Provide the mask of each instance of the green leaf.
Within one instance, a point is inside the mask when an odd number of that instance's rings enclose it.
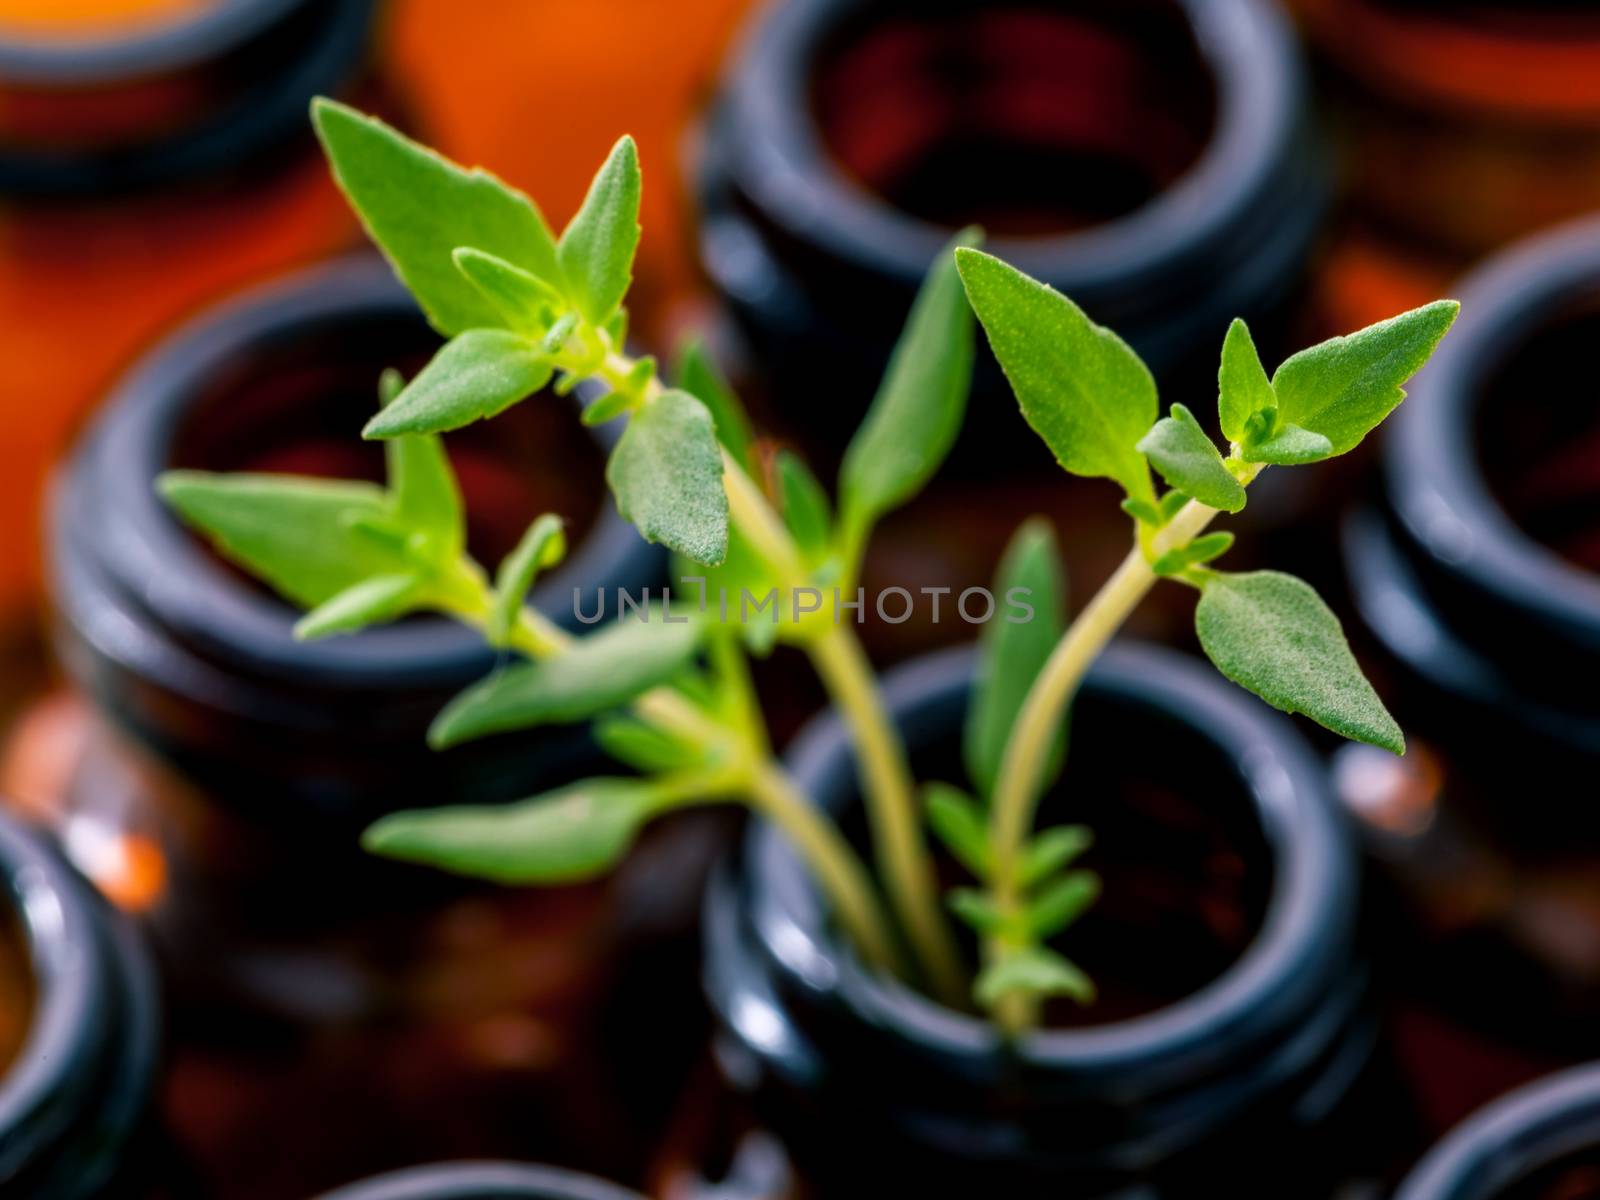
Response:
[[[698,619],[668,622],[661,608],[650,611],[649,620],[619,620],[574,642],[569,650],[550,658],[508,667],[459,695],[439,714],[429,732],[430,746],[444,748],[490,734],[545,724],[571,724],[623,705],[650,688],[666,682],[693,659],[705,628]]]
[[[1101,888],[1099,877],[1091,871],[1073,871],[1045,886],[1028,904],[1028,923],[1033,936],[1042,939],[1049,938],[1072,924],[1098,899]]]
[[[961,428],[971,377],[974,349],[973,321],[950,250],[972,244],[978,235],[971,229],[963,231],[936,257],[918,293],[871,406],[847,448],[840,468],[839,487],[842,523],[858,544],[872,523],[919,492],[946,458]]]
[[[390,547],[355,528],[359,517],[380,523],[387,519],[388,500],[384,491],[370,484],[265,474],[240,473],[223,475],[186,470],[165,472],[157,481],[158,492],[183,521],[202,532],[225,556],[252,572],[298,606],[311,609],[371,577],[409,573],[413,565],[400,547]]]
[[[336,634],[353,632],[367,626],[392,621],[412,610],[422,588],[422,581],[414,574],[375,575],[335,595],[301,618],[294,627],[294,637],[304,640],[312,640]]]
[[[1172,549],[1159,556],[1151,564],[1152,571],[1159,576],[1176,575],[1192,566],[1211,562],[1231,548],[1235,539],[1233,534],[1228,532],[1217,532],[1198,537],[1186,545]]]
[[[1206,579],[1196,613],[1196,627],[1202,647],[1223,675],[1285,712],[1301,713],[1339,735],[1404,754],[1404,736],[1356,664],[1337,619],[1309,585],[1293,576],[1269,571],[1240,574],[1214,574]]]
[[[1351,450],[1405,398],[1402,386],[1425,363],[1455,319],[1460,304],[1443,299],[1376,324],[1349,336],[1337,337],[1293,355],[1280,366],[1271,381],[1278,400],[1278,427],[1291,424],[1328,438],[1335,456]]]
[[[503,324],[502,311],[457,269],[452,255],[458,247],[471,246],[553,282],[560,279],[554,236],[532,200],[485,172],[463,169],[378,121],[328,99],[317,99],[312,106],[313,120],[337,181],[365,227],[436,328],[446,335]]]
[[[988,895],[981,890],[969,888],[955,888],[946,893],[946,903],[953,913],[966,924],[981,934],[990,934],[1002,931],[1006,924]]]
[[[923,786],[923,799],[931,828],[952,854],[977,878],[987,880],[991,867],[986,815],[974,800],[960,789],[946,783],[932,782]]]
[[[457,247],[452,256],[455,266],[496,310],[510,330],[529,336],[542,336],[549,322],[544,318],[550,309],[562,305],[563,299],[551,284],[499,257],[473,247]]]
[[[552,365],[535,345],[519,335],[499,329],[473,329],[447,343],[394,401],[385,407],[364,427],[363,438],[384,439],[404,434],[437,433],[452,430],[495,415],[544,387],[552,375]]]
[[[578,309],[591,324],[603,325],[620,305],[630,285],[633,262],[640,235],[639,217],[641,179],[636,146],[632,138],[625,136],[617,142],[591,184],[583,204],[561,235],[558,254],[570,295]]]
[[[1125,498],[1121,502],[1120,507],[1124,512],[1140,521],[1153,526],[1160,526],[1166,522],[1157,505],[1148,501]]]
[[[1272,415],[1277,406],[1276,397],[1244,320],[1236,318],[1231,324],[1224,341],[1218,375],[1220,424],[1224,437],[1235,443],[1243,443],[1252,418],[1260,414]]]
[[[699,606],[703,595],[705,607],[712,619],[735,630],[749,651],[760,658],[769,655],[782,628],[768,619],[740,620],[739,608],[742,595],[763,596],[778,584],[770,565],[752,549],[737,527],[730,527],[727,554],[722,563],[709,567],[680,558],[675,561],[672,577],[684,585],[681,595]],[[726,618],[721,610],[724,597],[727,604]]]
[[[621,515],[635,525],[647,541],[661,543],[698,562],[715,565],[726,557],[728,541],[728,505],[722,482],[723,462],[709,413],[701,402],[682,390],[666,390],[633,416],[608,461],[606,476]]]
[[[453,562],[465,547],[465,517],[459,488],[441,440],[432,435],[409,435],[392,439],[385,445],[393,517],[400,526],[428,536],[430,558],[440,563]]]
[[[673,375],[680,388],[699,399],[711,413],[718,439],[733,459],[748,472],[752,471],[751,449],[753,438],[750,422],[739,398],[711,358],[700,341],[691,339],[680,348]]]
[[[362,845],[371,853],[510,885],[573,883],[592,878],[613,867],[627,852],[640,828],[658,808],[648,782],[622,778],[597,778],[579,782],[537,798],[503,806],[456,806],[398,813],[379,820],[364,833]]]
[[[968,707],[963,738],[964,761],[970,778],[981,795],[990,796],[998,776],[1004,750],[1026,695],[1065,628],[1066,585],[1051,525],[1037,516],[1021,525],[1003,554],[994,585],[998,600],[1004,602],[1014,589],[1028,589],[1026,600],[1034,609],[1033,619],[1014,623],[1001,616],[984,624],[980,635],[977,673]],[[1067,732],[1063,721],[1042,785],[1046,787],[1060,769]]]
[[[1247,441],[1241,446],[1240,457],[1246,462],[1282,465],[1302,465],[1320,461],[1333,456],[1333,444],[1324,436],[1288,423],[1265,440],[1253,442]]]
[[[975,993],[980,1004],[992,1009],[1007,993],[1020,992],[1036,996],[1055,995],[1065,996],[1085,1005],[1092,1004],[1096,994],[1093,982],[1076,966],[1060,955],[1043,947],[1030,946],[1013,951],[984,968],[976,982]]]
[[[1190,497],[1178,490],[1174,490],[1162,495],[1157,503],[1157,508],[1160,519],[1160,524],[1167,524],[1189,501]]]
[[[627,392],[620,390],[611,390],[601,395],[583,409],[580,419],[585,426],[595,426],[604,424],[632,410],[635,406],[635,398]]]
[[[666,773],[700,765],[706,756],[701,748],[690,744],[656,726],[632,717],[619,714],[597,718],[593,727],[593,735],[603,751],[618,761],[639,771],[650,773]]]
[[[1228,470],[1217,448],[1187,407],[1176,403],[1171,406],[1171,415],[1158,421],[1138,443],[1137,448],[1170,486],[1203,503],[1228,512],[1239,512],[1246,503],[1246,491]]]
[[[1020,878],[1023,885],[1030,888],[1052,875],[1079,857],[1091,847],[1093,840],[1092,832],[1083,825],[1055,826],[1036,835],[1026,848]]]
[[[559,562],[566,554],[566,539],[561,518],[553,514],[543,514],[531,523],[516,547],[502,562],[497,570],[492,607],[486,622],[486,636],[493,645],[506,645],[528,594],[539,572]]]
[[[1080,475],[1114,479],[1135,499],[1154,500],[1154,492],[1145,462],[1135,445],[1159,415],[1155,379],[1135,353],[1116,334],[1093,323],[1071,300],[990,255],[966,248],[956,250],[957,263],[969,298],[1028,421],[1067,470]]]
[[[775,463],[776,479],[782,499],[784,520],[798,547],[809,562],[816,562],[827,554],[830,545],[832,518],[827,495],[802,459],[792,451],[784,450],[777,455]]]

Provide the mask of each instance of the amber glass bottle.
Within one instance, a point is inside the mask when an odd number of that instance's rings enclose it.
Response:
[[[353,236],[353,225],[317,156],[304,113],[311,95],[349,91],[366,59],[373,0],[5,0],[0,5],[0,330],[0,416],[8,433],[0,457],[0,506],[11,530],[0,546],[0,625],[17,626],[39,584],[38,503],[47,471],[82,415],[132,357],[182,315],[247,280],[326,254]]]

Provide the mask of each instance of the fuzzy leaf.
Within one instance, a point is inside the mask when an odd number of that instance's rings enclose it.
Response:
[[[936,257],[919,290],[874,399],[845,452],[838,479],[842,522],[858,543],[872,522],[918,493],[945,460],[961,428],[970,384],[974,350],[973,320],[951,252],[955,245],[972,245],[978,234],[970,229],[962,232]]]
[[[606,476],[621,515],[635,525],[647,541],[661,543],[697,562],[713,565],[723,562],[728,546],[728,505],[722,482],[723,462],[709,412],[701,402],[682,390],[667,390],[633,416],[608,461]]]
[[[705,627],[699,620],[666,622],[662,609],[653,609],[649,621],[619,620],[581,639],[560,655],[506,668],[460,694],[438,715],[429,732],[430,746],[444,748],[490,734],[545,724],[572,724],[625,704],[642,692],[667,681],[693,659]]]
[[[421,580],[414,574],[375,575],[332,597],[301,618],[294,627],[294,636],[303,640],[312,640],[336,634],[353,632],[365,627],[394,620],[411,611],[422,588]]]
[[[562,233],[559,245],[559,259],[571,298],[585,318],[594,325],[603,325],[623,301],[631,281],[633,262],[640,235],[638,218],[641,194],[641,179],[636,146],[632,138],[625,136],[616,143],[591,184],[583,204]]]
[[[1171,415],[1157,422],[1139,442],[1137,448],[1170,486],[1203,503],[1227,512],[1238,512],[1245,506],[1246,491],[1227,469],[1217,448],[1187,407],[1174,403],[1171,408]]]
[[[566,553],[566,539],[561,519],[553,514],[544,514],[531,523],[516,547],[504,559],[497,570],[493,601],[486,625],[486,636],[493,645],[505,645],[539,571],[559,563]]]
[[[748,472],[752,470],[751,447],[753,436],[749,419],[739,398],[698,340],[691,340],[681,347],[675,367],[674,377],[680,388],[699,399],[711,413],[718,439],[734,460]]]
[[[616,864],[628,851],[638,831],[656,808],[647,782],[622,778],[597,778],[576,783],[536,798],[504,806],[455,806],[398,813],[379,820],[362,836],[363,847],[372,853],[510,885],[574,883],[597,876]]]
[[[1223,675],[1285,712],[1301,713],[1341,736],[1404,754],[1404,736],[1356,664],[1337,619],[1309,585],[1293,576],[1269,571],[1240,574],[1214,574],[1206,579],[1196,613],[1196,627],[1203,649]]]
[[[1240,455],[1245,462],[1281,465],[1301,465],[1318,462],[1334,455],[1333,445],[1327,437],[1288,423],[1271,436],[1259,441],[1247,441],[1241,446]]]
[[[1002,558],[994,585],[998,600],[1004,602],[1013,588],[1028,589],[1027,601],[1035,610],[1031,620],[1013,623],[1000,616],[986,623],[980,632],[978,667],[966,718],[963,740],[964,761],[970,778],[981,795],[990,796],[997,779],[1005,746],[1027,693],[1065,628],[1066,585],[1052,529],[1044,518],[1032,518],[1016,531]],[[1045,787],[1060,769],[1067,729],[1064,721],[1045,775]]]
[[[463,169],[377,120],[333,101],[319,98],[311,107],[314,122],[337,181],[365,227],[436,328],[446,335],[504,324],[500,310],[457,269],[452,256],[457,247],[470,246],[499,257],[539,277],[554,281],[559,279],[555,239],[533,201],[486,172]]]
[[[542,335],[548,325],[543,315],[563,302],[559,292],[549,283],[499,257],[473,247],[457,247],[452,256],[456,267],[497,311],[508,328],[528,336]]]
[[[1096,994],[1093,982],[1076,966],[1060,955],[1043,947],[1031,946],[1010,952],[985,968],[979,976],[975,990],[976,998],[987,1008],[993,1008],[1007,993],[1020,992],[1035,996],[1062,995],[1085,1005],[1092,1003]]]
[[[1293,355],[1280,366],[1271,381],[1278,400],[1278,428],[1291,424],[1328,438],[1335,456],[1351,450],[1405,398],[1402,386],[1425,363],[1455,319],[1460,307],[1456,301],[1441,300],[1373,325],[1352,335],[1337,337]]]
[[[1236,318],[1231,324],[1224,341],[1218,376],[1220,425],[1224,436],[1231,442],[1244,442],[1251,419],[1259,414],[1270,414],[1276,409],[1277,400],[1247,326],[1243,320]]]
[[[967,294],[1028,421],[1067,470],[1080,475],[1113,478],[1134,499],[1154,500],[1154,492],[1147,467],[1135,445],[1158,416],[1155,380],[1137,355],[1114,333],[1093,323],[1071,300],[994,257],[972,249],[958,249],[955,254]]]
[[[1236,537],[1230,532],[1216,532],[1196,538],[1186,545],[1167,551],[1151,563],[1151,569],[1158,576],[1176,575],[1192,566],[1211,562],[1231,548]]]
[[[987,879],[991,864],[986,815],[972,798],[959,789],[945,783],[933,782],[923,787],[924,803],[930,826],[949,851],[978,879]]]
[[[452,430],[495,415],[544,387],[553,373],[549,361],[535,345],[519,335],[500,329],[474,329],[458,336],[447,343],[394,401],[381,410],[363,430],[363,438],[384,439],[404,434],[437,433]]]

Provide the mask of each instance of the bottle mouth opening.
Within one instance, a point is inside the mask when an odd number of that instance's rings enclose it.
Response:
[[[1199,160],[1217,121],[1216,85],[1181,5],[1169,0],[1140,0],[1136,3],[892,3],[856,12],[827,34],[811,61],[811,111],[825,150],[852,180],[901,212],[949,229],[977,223],[996,236],[1029,237],[1072,233],[1128,215],[1171,186]]]

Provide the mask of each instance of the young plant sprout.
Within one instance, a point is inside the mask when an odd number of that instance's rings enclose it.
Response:
[[[383,818],[365,836],[371,851],[517,885],[589,879],[616,864],[648,820],[693,804],[742,802],[786,831],[862,960],[962,1007],[974,996],[1012,1034],[1033,1024],[1043,996],[1094,997],[1088,976],[1045,943],[1094,903],[1099,881],[1073,864],[1091,841],[1077,825],[1033,832],[1035,802],[1063,764],[1065,710],[1090,663],[1146,592],[1163,577],[1197,588],[1200,644],[1224,674],[1281,708],[1399,753],[1402,735],[1357,668],[1335,618],[1305,583],[1270,571],[1231,576],[1211,566],[1232,536],[1203,532],[1219,511],[1238,512],[1251,482],[1268,464],[1299,465],[1348,451],[1391,410],[1454,318],[1456,305],[1443,301],[1293,356],[1269,380],[1241,321],[1227,332],[1219,381],[1226,459],[1182,404],[1158,421],[1155,382],[1133,351],[1061,296],[975,248],[970,230],[934,262],[837,481],[837,509],[798,455],[766,453],[732,392],[697,346],[684,351],[669,388],[653,360],[628,354],[624,304],[639,234],[640,173],[632,141],[619,141],[559,238],[530,199],[480,170],[464,170],[354,110],[319,100],[312,114],[338,181],[372,237],[447,343],[409,384],[387,372],[365,436],[386,441],[388,486],[266,475],[169,471],[158,484],[170,506],[232,558],[308,611],[295,628],[304,638],[343,633],[426,609],[463,621],[518,659],[451,702],[430,731],[435,748],[530,726],[591,723],[602,749],[633,773],[590,779],[505,807],[437,807]],[[972,365],[975,310],[1031,424],[1070,472],[1110,478],[1123,488],[1136,536],[1127,559],[1069,627],[1056,546],[1042,521],[1025,523],[1003,557],[998,590],[1027,589],[1033,620],[988,624],[964,742],[971,792],[938,782],[918,796],[903,748],[839,596],[855,594],[862,556],[877,519],[917,494],[943,461],[960,429]],[[466,553],[463,501],[438,435],[501,412],[554,381],[558,392],[591,386],[584,422],[626,421],[605,472],[619,510],[649,539],[698,564],[699,603],[663,605],[646,621],[618,621],[576,638],[524,602],[537,577],[566,552],[559,515],[541,515],[492,576]],[[879,887],[838,828],[801,793],[771,752],[746,661],[778,639],[804,650],[854,737]],[[983,963],[974,983],[941,906],[923,819],[982,886],[953,890],[947,904],[983,938]],[[779,597],[773,620],[725,621],[705,597],[746,592]]]

